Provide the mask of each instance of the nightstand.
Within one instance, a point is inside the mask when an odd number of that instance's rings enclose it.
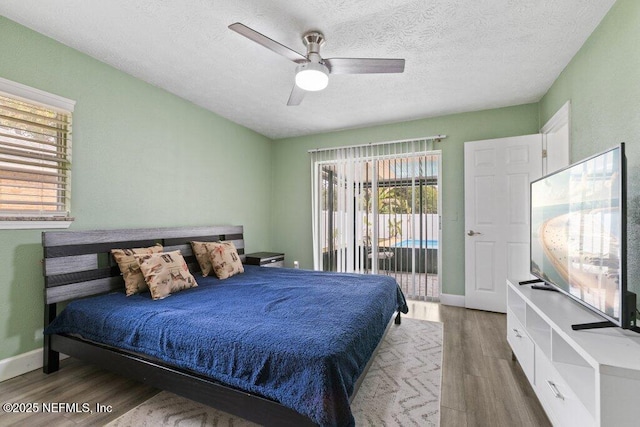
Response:
[[[264,267],[284,267],[284,259],[285,255],[284,253],[266,252],[255,252],[257,253],[246,254],[246,259],[245,263],[251,265],[258,265]]]

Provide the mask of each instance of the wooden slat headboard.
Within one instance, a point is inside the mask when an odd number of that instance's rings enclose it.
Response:
[[[145,247],[161,243],[165,251],[180,250],[192,272],[200,271],[199,266],[191,250],[190,241],[214,241],[225,240],[233,242],[244,262],[244,242],[242,226],[209,226],[199,227],[160,228],[80,231],[47,231],[42,233],[43,249],[44,253],[43,272],[45,280],[45,304],[50,304],[125,288],[124,283],[117,265],[110,254],[111,249]]]

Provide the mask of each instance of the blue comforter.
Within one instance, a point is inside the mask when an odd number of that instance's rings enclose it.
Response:
[[[299,270],[245,266],[245,273],[224,280],[196,275],[198,287],[182,291],[162,300],[153,301],[148,293],[127,297],[121,292],[74,301],[50,324],[45,333],[75,333],[91,340],[152,356],[176,366],[204,374],[223,383],[270,398],[305,415],[320,425],[354,425],[354,420],[350,410],[349,399],[357,380],[382,336],[388,322],[396,309],[407,313],[406,302],[394,279],[387,276],[328,273]]]

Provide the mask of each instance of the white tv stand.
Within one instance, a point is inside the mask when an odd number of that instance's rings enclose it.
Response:
[[[552,423],[556,426],[600,426],[605,427],[640,426],[640,334],[618,328],[596,329],[573,331],[570,325],[575,324],[602,321],[602,318],[561,293],[531,289],[531,285],[520,286],[517,280],[508,279],[507,284],[507,340]]]

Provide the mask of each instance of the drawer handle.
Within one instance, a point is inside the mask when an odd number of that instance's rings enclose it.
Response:
[[[518,329],[514,328],[512,329],[515,334],[515,337],[520,338],[524,337],[520,334],[520,333]]]
[[[552,381],[548,380],[547,379],[547,383],[555,397],[559,399],[564,400],[564,396],[561,394],[556,385]]]

